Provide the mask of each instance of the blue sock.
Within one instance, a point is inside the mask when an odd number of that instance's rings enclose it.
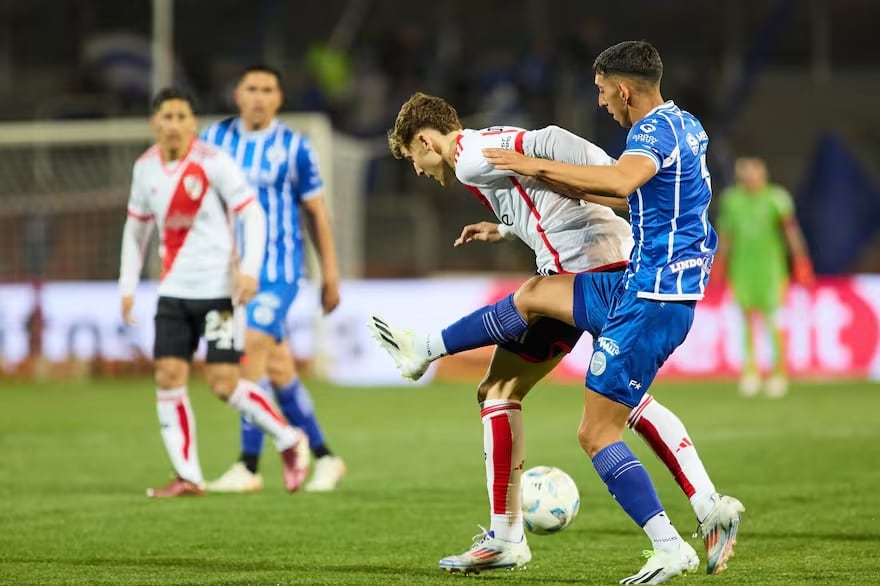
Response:
[[[459,320],[442,331],[442,337],[447,353],[452,354],[476,348],[504,343],[519,338],[526,330],[528,325],[514,305],[512,293],[493,305],[485,306]]]
[[[308,391],[299,379],[296,379],[286,387],[275,390],[275,397],[282,412],[291,424],[302,429],[308,436],[310,447],[317,457],[329,454],[329,450],[326,449],[326,442],[315,415],[313,402]]]
[[[606,484],[610,493],[624,510],[641,528],[653,517],[663,511],[658,495],[644,467],[624,442],[620,441],[601,449],[591,460],[598,474]]]
[[[257,472],[256,463],[262,450],[264,438],[264,432],[256,425],[247,419],[242,415],[240,418],[240,429],[242,460],[245,464],[252,472]],[[264,381],[261,385],[264,389],[269,387]]]

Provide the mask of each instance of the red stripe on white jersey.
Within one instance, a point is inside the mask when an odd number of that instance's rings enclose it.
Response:
[[[539,233],[544,244],[553,257],[557,273],[562,274],[566,274],[570,271],[563,269],[558,251],[551,244],[540,222],[541,216],[534,203],[525,190],[516,178],[510,177],[511,182],[531,211],[536,220],[536,229]]]
[[[471,185],[463,184],[471,193],[475,195],[484,206],[494,213],[495,213],[489,201],[488,200],[477,187]]]
[[[515,151],[521,154],[524,154],[523,146],[523,142],[525,131],[520,131],[515,138],[514,145]]]
[[[459,133],[456,139],[456,143],[454,159],[457,164],[459,156],[463,149],[461,142],[464,133]]]
[[[237,206],[233,208],[233,213],[238,213],[247,206],[251,203],[255,201],[257,199],[253,196],[251,196],[243,202],[241,203]]]
[[[127,215],[131,218],[143,222],[148,222],[154,219],[154,217],[152,214],[146,215],[141,215],[136,213],[131,210],[127,210]]]
[[[183,170],[168,207],[163,225],[163,231],[162,240],[165,250],[163,258],[162,279],[169,273],[191,229],[209,187],[208,178],[203,168],[197,163],[189,162]]]

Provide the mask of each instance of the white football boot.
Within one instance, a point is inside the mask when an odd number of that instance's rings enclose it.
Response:
[[[372,315],[368,323],[369,328],[373,336],[392,358],[403,377],[415,381],[420,379],[428,369],[430,362],[425,351],[415,345],[415,333],[411,330],[403,330],[390,325],[380,317]]]
[[[758,374],[749,372],[751,373],[744,373],[739,380],[739,392],[741,396],[749,398],[757,396],[760,392],[762,383],[760,376]]]
[[[263,487],[263,482],[260,474],[250,472],[244,464],[240,461],[235,463],[221,476],[217,479],[208,483],[206,488],[209,492],[230,493],[244,493],[259,492]]]
[[[707,554],[707,574],[719,574],[727,568],[727,562],[734,554],[738,528],[745,509],[742,503],[735,498],[715,493],[712,498],[715,504],[712,510],[699,525],[698,531],[704,542]]]
[[[699,565],[699,559],[695,551],[689,544],[681,540],[678,552],[670,552],[662,550],[645,550],[642,555],[647,558],[647,562],[637,573],[621,580],[619,584],[661,584],[677,576],[696,571]]]
[[[767,381],[765,387],[765,392],[769,398],[782,398],[787,394],[788,388],[788,382],[787,377],[783,374],[773,374]]]
[[[531,561],[531,553],[525,535],[520,542],[516,543],[495,538],[493,534],[480,525],[481,533],[474,536],[474,542],[470,549],[461,554],[444,558],[439,561],[439,567],[451,573],[459,572],[466,575],[472,573],[477,574],[484,570],[521,568]]]
[[[346,473],[346,468],[342,459],[336,456],[326,455],[315,460],[313,473],[311,478],[306,484],[304,488],[305,492],[328,492],[334,490],[342,480]]]

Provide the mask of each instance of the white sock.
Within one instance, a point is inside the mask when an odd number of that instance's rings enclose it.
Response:
[[[442,332],[435,332],[428,334],[425,340],[425,350],[428,361],[432,362],[448,354],[442,335]]]
[[[654,549],[673,552],[677,552],[682,541],[680,536],[665,513],[662,512],[649,519],[643,528],[648,537],[651,539]]]
[[[523,522],[521,506],[521,477],[523,469],[525,446],[521,407],[519,402],[505,400],[485,400],[482,405],[481,414],[484,430],[484,450],[491,519],[490,529],[496,538],[519,543],[523,538]]]
[[[689,499],[698,520],[702,521],[711,510],[714,505],[712,497],[716,490],[682,422],[676,415],[650,395],[645,394],[639,404],[632,412],[627,423],[651,448],[672,474],[675,480]]]
[[[302,433],[291,426],[267,396],[260,386],[250,381],[240,379],[235,390],[228,400],[229,403],[247,418],[259,427],[273,439],[279,452],[295,445],[302,438]]]
[[[190,403],[186,387],[181,387],[173,389],[157,389],[157,411],[163,440],[168,454],[177,475],[186,480],[199,485],[203,484],[204,480],[197,452],[195,419]]]

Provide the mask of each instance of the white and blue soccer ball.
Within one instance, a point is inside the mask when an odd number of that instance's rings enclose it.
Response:
[[[559,468],[547,466],[538,466],[525,471],[522,476],[521,486],[522,508],[525,528],[532,533],[544,535],[558,532],[569,526],[578,513],[580,501],[579,490],[571,477]]]

